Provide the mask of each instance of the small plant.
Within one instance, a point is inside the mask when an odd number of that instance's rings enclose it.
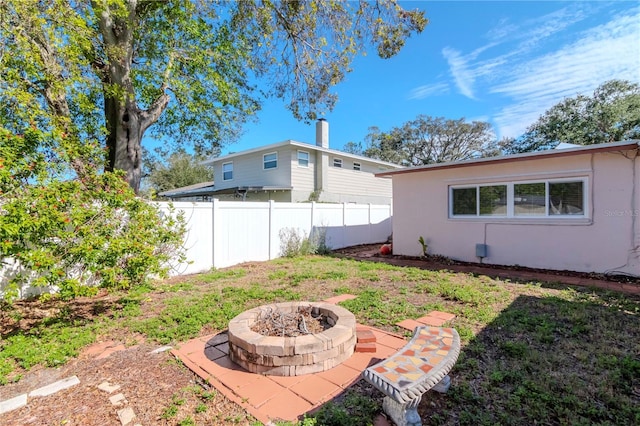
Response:
[[[310,240],[313,246],[313,253],[320,255],[327,255],[331,253],[331,249],[327,243],[327,230],[326,226],[321,226],[319,227],[313,227],[311,233]]]
[[[172,404],[172,405],[164,409],[161,417],[164,419],[168,419],[172,418],[176,416],[178,412],[178,408],[177,406]]]
[[[186,417],[186,418],[182,420],[177,424],[180,426],[195,426],[196,424],[194,420],[190,417]]]
[[[288,258],[311,254],[316,254],[316,245],[308,238],[304,238],[301,231],[296,228],[284,228],[279,231],[280,243],[280,254],[284,257],[288,257]]]
[[[321,190],[315,190],[311,192],[308,199],[309,202],[317,202],[319,199],[321,192]]]
[[[331,426],[356,426],[373,424],[373,419],[376,413],[379,409],[378,403],[368,396],[362,395],[349,389],[340,399],[328,403],[323,406],[310,418],[305,418],[301,426],[312,426],[316,425]]]
[[[428,253],[428,246],[423,237],[424,236],[420,236],[418,240],[418,241],[422,248],[422,252],[424,257],[426,257]]]

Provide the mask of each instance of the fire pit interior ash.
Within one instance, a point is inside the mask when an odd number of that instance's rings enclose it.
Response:
[[[301,306],[291,312],[284,312],[280,309],[269,309],[261,310],[255,322],[250,328],[253,331],[265,336],[288,337],[294,337],[303,335],[321,333],[335,324],[335,321],[330,317],[326,316],[317,310],[315,315],[311,306]]]
[[[354,315],[343,307],[321,302],[286,302],[270,305],[261,306],[240,314],[229,323],[229,355],[233,361],[249,371],[268,375],[293,376],[325,371],[338,365],[353,354],[356,341],[356,323]]]

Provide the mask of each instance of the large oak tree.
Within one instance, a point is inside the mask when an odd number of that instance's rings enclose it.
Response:
[[[80,176],[87,167],[100,167],[85,147],[100,144],[105,147],[106,170],[123,169],[130,186],[138,192],[141,175],[143,138],[148,130],[171,143],[190,142],[202,151],[233,139],[245,121],[257,112],[265,96],[279,96],[297,119],[314,120],[320,112],[331,110],[336,100],[329,88],[343,80],[355,55],[374,43],[380,57],[387,58],[397,53],[411,34],[422,31],[427,22],[422,11],[404,11],[394,0],[348,2],[324,0],[295,1],[127,0],[0,0],[0,125],[18,134],[28,125],[47,130],[63,149],[73,149],[73,168]]]
[[[385,133],[376,127],[370,128],[366,140],[367,147],[362,153],[363,155],[406,166],[415,166],[470,159],[476,157],[497,155],[495,135],[489,123],[477,121],[468,122],[463,118],[455,120],[442,117],[435,117],[420,115],[415,119],[407,122]],[[358,150],[357,146],[349,145],[350,150]]]
[[[632,139],[640,139],[640,85],[625,80],[610,80],[597,87],[591,96],[580,94],[574,97],[566,98],[545,111],[539,119],[528,128],[524,135],[504,146],[506,153],[518,153],[543,150],[553,148],[561,142],[583,145],[606,143]]]

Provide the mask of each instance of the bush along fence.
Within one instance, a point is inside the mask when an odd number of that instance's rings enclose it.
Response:
[[[248,261],[263,261],[298,253],[328,250],[362,244],[385,242],[391,234],[392,209],[390,205],[299,203],[220,201],[215,199],[211,202],[173,202],[174,213],[182,212],[187,223],[185,242],[187,262],[179,263],[171,273],[175,275],[200,272],[214,268],[226,267]],[[159,209],[169,216],[171,203],[158,203]]]

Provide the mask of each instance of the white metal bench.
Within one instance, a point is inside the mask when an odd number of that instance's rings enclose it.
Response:
[[[423,394],[430,390],[444,393],[448,391],[451,382],[448,374],[457,360],[460,350],[460,339],[456,330],[452,328],[421,326],[415,329],[412,339],[394,355],[366,369],[362,377],[386,395],[383,402],[383,409],[398,426],[422,426],[421,420],[417,408]]]

